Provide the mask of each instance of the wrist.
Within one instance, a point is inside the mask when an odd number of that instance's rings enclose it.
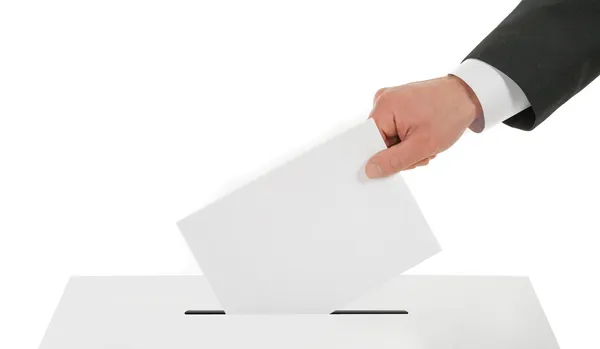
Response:
[[[446,78],[453,87],[454,90],[459,91],[459,97],[457,101],[460,112],[465,114],[465,118],[466,116],[472,124],[484,119],[483,118],[483,110],[480,101],[475,93],[468,84],[458,77],[450,74]]]

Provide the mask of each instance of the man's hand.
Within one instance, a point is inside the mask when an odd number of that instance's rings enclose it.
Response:
[[[367,177],[374,178],[386,176],[404,170],[425,165],[439,153],[447,149],[456,142],[477,117],[482,114],[481,107],[476,97],[469,87],[461,80],[453,75],[442,78],[382,89],[377,92],[374,99],[374,106],[370,116],[374,120],[389,148],[374,155],[369,161],[366,168]]]

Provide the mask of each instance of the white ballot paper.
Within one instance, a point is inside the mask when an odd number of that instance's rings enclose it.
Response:
[[[326,314],[338,309],[377,286],[439,252],[439,246],[411,193],[400,175],[382,179],[370,180],[364,176],[364,167],[370,156],[386,147],[373,121],[368,120],[300,156],[184,219],[178,225],[221,305],[228,314],[255,313]]]

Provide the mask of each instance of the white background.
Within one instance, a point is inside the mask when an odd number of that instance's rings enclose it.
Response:
[[[518,1],[240,1],[1,1],[0,6],[0,348],[37,348],[69,276],[73,274],[175,274],[200,272],[175,225],[176,221],[284,160],[367,117],[373,93],[379,88],[436,77],[451,72],[467,53],[512,10]],[[427,166],[404,174],[445,251],[417,267],[410,273],[529,275],[562,348],[600,348],[597,317],[600,312],[598,199],[600,194],[597,142],[600,86],[597,82],[573,99],[534,132],[523,132],[501,125],[482,135],[469,134]]]

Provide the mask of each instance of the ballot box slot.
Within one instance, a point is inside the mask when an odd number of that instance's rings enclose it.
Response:
[[[338,310],[331,313],[330,315],[408,315],[409,313],[405,310]],[[226,315],[225,310],[186,310],[184,315]]]
[[[329,315],[408,315],[408,312],[404,310],[338,310],[333,312]]]
[[[225,311],[221,310],[189,310],[185,312],[185,315],[226,315]]]

